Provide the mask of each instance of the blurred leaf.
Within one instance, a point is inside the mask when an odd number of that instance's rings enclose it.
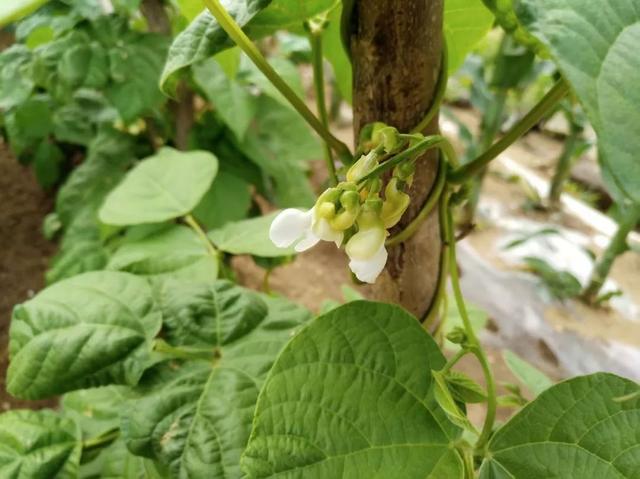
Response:
[[[239,141],[243,140],[246,132],[257,111],[257,98],[244,87],[234,80],[230,79],[216,60],[211,59],[193,66],[193,76],[196,83],[203,91],[208,99],[214,106],[216,112],[226,123]]]
[[[244,254],[249,254],[268,258],[284,256],[295,254],[293,248],[282,249],[275,246],[271,241],[269,237],[269,231],[272,221],[279,212],[274,212],[268,215],[237,222],[229,223],[221,228],[209,232],[209,236],[217,247],[224,252],[237,255]]]
[[[576,297],[581,293],[582,287],[577,278],[568,271],[562,271],[555,268],[545,261],[539,258],[531,257],[525,257],[524,261],[530,271],[538,276],[542,281],[554,298],[561,300]]]
[[[0,28],[11,23],[19,20],[27,16],[47,2],[49,0],[3,0],[0,6]]]
[[[0,53],[0,109],[6,110],[21,104],[25,102],[33,90],[34,86],[33,82],[30,76],[29,68],[32,57],[31,53],[28,48],[22,45],[16,44],[1,52]]]
[[[237,146],[273,180],[273,195],[277,205],[282,207],[297,206],[311,206],[315,200],[315,196],[310,187],[306,173],[308,160],[322,158],[321,143],[311,132],[305,122],[301,120],[297,113],[283,106],[273,99],[264,95],[259,98],[257,113],[242,143]]]
[[[14,410],[0,414],[0,448],[2,452],[0,456],[0,475],[4,478],[18,478],[41,479],[57,478],[62,479],[73,479],[77,477],[81,451],[81,439],[79,427],[70,419],[61,417],[52,411],[48,410],[33,411],[27,410]]]
[[[505,362],[513,374],[536,396],[549,388],[555,383],[547,376],[532,365],[522,359],[514,353],[508,350],[503,350],[503,357]]]
[[[58,182],[61,172],[61,164],[64,159],[64,155],[58,146],[50,141],[44,140],[38,145],[33,158],[34,171],[39,184],[45,189],[50,188]]]
[[[524,244],[530,240],[536,238],[543,236],[560,235],[560,231],[556,228],[542,228],[542,229],[535,231],[531,233],[523,234],[521,237],[511,241],[504,246],[503,249],[507,250],[515,248],[520,246]]]
[[[490,30],[494,22],[494,15],[483,4],[481,0],[446,0],[444,11],[444,29],[448,54],[448,69],[450,75],[458,70],[463,63],[467,55],[475,46]]]
[[[256,66],[244,55],[242,58],[240,71],[238,73],[238,80],[255,86],[265,94],[276,100],[287,108],[293,109],[290,103]],[[274,69],[285,81],[300,98],[304,98],[305,95],[299,70],[296,65],[286,58],[276,56],[268,59],[269,63]]]
[[[39,399],[82,388],[110,384],[136,384],[150,359],[151,341],[160,330],[161,316],[154,303],[149,285],[144,279],[124,273],[102,271],[79,275],[59,282],[43,290],[32,299],[14,308],[10,332],[10,364],[7,374],[7,391],[18,398]]]
[[[353,88],[352,69],[351,61],[345,49],[341,36],[341,28],[342,2],[338,2],[336,6],[330,12],[328,16],[328,25],[324,32],[323,39],[323,52],[325,57],[331,64],[337,87],[342,97],[350,104],[352,103],[352,92]]]
[[[218,167],[218,160],[213,154],[203,151],[181,152],[171,148],[162,148],[156,155],[143,160],[132,169],[118,186],[108,194],[99,212],[99,217],[102,222],[113,225],[130,225],[159,222],[181,217],[192,212],[210,187],[217,173]]]

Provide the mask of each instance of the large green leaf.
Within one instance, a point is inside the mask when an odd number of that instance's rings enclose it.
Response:
[[[169,148],[163,148],[156,155],[141,161],[107,197],[99,212],[99,218],[103,223],[115,225],[130,225],[160,222],[184,216],[193,210],[210,187],[217,172],[218,166],[217,158],[209,152],[201,151],[182,152]]]
[[[250,38],[257,39],[281,29],[301,28],[304,20],[329,9],[334,4],[336,0],[221,0],[221,3]],[[197,62],[204,60],[234,45],[215,19],[208,11],[204,11],[179,35],[175,39],[169,50],[167,61],[160,81],[161,87],[165,90],[170,89],[169,83],[173,76],[183,69]]]
[[[106,269],[124,271],[138,275],[159,278],[173,277],[196,280],[212,280],[217,277],[218,261],[210,255],[202,241],[191,229],[185,226],[175,225],[138,239],[127,241],[115,251],[109,260]]]
[[[29,73],[29,68],[31,64],[32,55],[30,50],[23,45],[14,45],[0,53],[0,108],[7,109],[20,104],[26,100],[32,92],[34,85]]]
[[[81,436],[80,429],[74,421],[59,416],[52,411],[46,410],[37,411],[23,410],[13,410],[0,415],[0,476],[4,479],[72,479],[77,477],[78,467],[81,451]]]
[[[475,46],[490,30],[494,22],[494,17],[491,11],[483,4],[482,0],[446,0],[444,12],[444,29],[448,54],[448,69],[450,74],[455,72],[463,63],[467,55]]]
[[[166,285],[161,295],[168,339],[174,344],[198,345],[202,350],[206,345],[211,351],[213,360],[194,360],[157,367],[147,378],[140,390],[144,396],[127,406],[123,422],[123,432],[129,448],[134,453],[156,459],[168,465],[174,477],[203,478],[240,478],[240,456],[249,436],[255,403],[263,380],[276,356],[294,330],[309,317],[306,311],[283,300],[266,299],[266,303],[255,294],[226,282],[218,282],[212,285],[180,283]]]
[[[489,444],[489,458],[482,464],[480,479],[515,479],[538,478],[587,479],[637,479],[640,475],[640,394],[633,397],[623,397],[640,391],[640,387],[631,381],[609,374],[597,374],[590,376],[575,378],[550,388],[522,410],[496,433]]]
[[[65,416],[72,419],[80,425],[83,439],[93,439],[119,427],[121,410],[125,401],[134,396],[131,388],[124,386],[116,386],[112,385],[101,387],[74,391],[64,395],[60,403]]]
[[[236,255],[247,254],[269,258],[285,256],[295,254],[294,248],[284,249],[275,246],[269,237],[269,231],[271,224],[279,212],[275,212],[264,216],[227,224],[221,228],[209,232],[209,236],[219,249],[225,252]]]
[[[133,385],[137,383],[150,358],[151,343],[160,328],[161,316],[152,297],[151,288],[144,279],[124,273],[114,272],[93,272],[73,277],[50,286],[30,300],[14,309],[10,332],[10,365],[8,370],[7,389],[13,395],[29,399],[37,399],[81,388],[115,383]]]
[[[311,132],[308,126],[301,120],[297,113],[284,106],[269,96],[263,95],[259,98],[256,115],[242,143],[237,146],[273,180],[273,193],[276,204],[282,207],[311,206],[315,200],[315,196],[311,190],[307,177],[308,161],[322,158],[322,150],[320,141]]]
[[[3,0],[0,6],[0,28],[8,24],[19,20],[28,15],[47,2],[49,0]]]
[[[213,104],[217,113],[229,127],[238,140],[242,140],[257,110],[257,99],[244,87],[234,80],[229,78],[216,60],[211,59],[193,67],[194,79],[206,96]]]
[[[564,76],[569,81],[583,105],[598,135],[601,162],[607,178],[612,179],[612,190],[619,190],[627,197],[636,202],[640,201],[640,162],[637,155],[640,150],[640,90],[637,86],[640,82],[640,55],[636,52],[640,41],[640,6],[636,0],[618,0],[586,2],[582,0],[520,0],[517,14],[526,28],[548,46]]]
[[[291,340],[270,372],[257,404],[251,437],[243,458],[243,468],[250,478],[285,477],[323,478],[346,477],[351,479],[390,478],[416,479],[428,477],[453,479],[462,477],[462,460],[454,446],[460,432],[435,404],[431,371],[440,369],[446,363],[436,344],[413,317],[397,306],[359,301],[338,308],[317,319]]]
[[[252,200],[251,187],[249,183],[242,178],[232,173],[221,170],[216,177],[210,189],[204,196],[199,204],[194,210],[194,216],[202,225],[208,229],[219,228],[231,222],[245,219],[248,215]]]

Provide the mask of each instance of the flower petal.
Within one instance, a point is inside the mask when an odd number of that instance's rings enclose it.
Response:
[[[352,260],[361,261],[365,261],[371,258],[378,253],[381,247],[384,247],[384,243],[386,238],[386,231],[382,228],[375,227],[362,230],[351,237],[346,246],[346,251],[348,255]]]
[[[269,234],[271,240],[278,248],[288,248],[296,241],[305,235],[310,228],[313,220],[313,210],[305,212],[297,209],[290,208],[284,210],[278,214],[271,224]]]
[[[306,231],[306,232],[304,237],[296,244],[294,248],[296,252],[301,253],[311,248],[317,244],[321,239],[315,235],[311,229]]]
[[[336,229],[332,228],[329,222],[324,218],[317,218],[313,225],[313,233],[322,240],[330,242],[335,242],[338,247],[340,246],[344,237],[344,232]]]
[[[352,259],[349,264],[349,267],[359,280],[365,283],[373,284],[383,270],[387,262],[388,254],[384,245],[368,260],[361,261]]]

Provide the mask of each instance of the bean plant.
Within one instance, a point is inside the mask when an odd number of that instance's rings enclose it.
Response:
[[[470,184],[502,152],[554,110],[570,93],[579,101],[598,136],[599,157],[609,190],[629,214],[605,259],[614,256],[637,221],[640,198],[640,89],[640,0],[444,0],[445,52],[434,98],[423,120],[408,132],[379,121],[362,127],[355,153],[329,130],[324,91],[323,56],[331,63],[341,95],[349,99],[350,63],[349,41],[354,18],[367,2],[327,0],[213,0],[168,2],[164,11],[176,37],[147,33],[151,20],[135,1],[108,2],[111,12],[96,13],[106,2],[46,2],[3,1],[0,18],[11,22],[35,11],[15,25],[17,43],[0,55],[0,97],[5,131],[13,151],[42,171],[70,148],[85,157],[69,175],[58,169],[45,183],[60,185],[54,214],[45,222],[48,233],[62,235],[61,249],[48,276],[48,286],[12,311],[6,391],[21,399],[39,399],[62,395],[59,410],[13,410],[0,415],[0,476],[8,478],[460,478],[640,478],[640,385],[607,372],[572,378],[554,385],[533,368],[510,357],[535,394],[504,424],[496,421],[497,405],[509,399],[499,395],[489,359],[470,318],[460,285],[453,214],[469,200]],[[354,282],[375,283],[386,266],[390,251],[413,238],[430,214],[439,219],[442,249],[436,292],[429,311],[418,320],[398,304],[359,300],[331,306],[319,317],[284,298],[249,290],[235,284],[229,258],[247,253],[269,268],[326,240],[346,252]],[[422,133],[438,115],[449,75],[495,22],[504,30],[506,43],[555,62],[561,75],[541,100],[496,141],[484,140],[478,152],[462,164],[446,136]],[[263,39],[282,29],[309,39],[318,115],[304,101],[298,77],[285,58],[265,58]],[[455,352],[446,358],[430,331],[446,302],[448,284],[462,323],[446,335]],[[186,149],[173,138],[175,106],[186,91],[198,97]],[[438,174],[426,201],[412,205],[411,188],[430,151],[437,151]],[[327,180],[317,198],[307,181],[305,160],[324,156]],[[482,386],[458,370],[458,362],[468,355],[478,362],[484,377]],[[255,215],[252,192],[284,209],[263,216]],[[486,414],[480,427],[469,421],[467,406],[482,403]],[[67,130],[64,111],[79,115]],[[401,222],[412,206],[418,211],[409,222]],[[594,284],[607,272],[596,267]],[[158,54],[165,60],[154,76]]]

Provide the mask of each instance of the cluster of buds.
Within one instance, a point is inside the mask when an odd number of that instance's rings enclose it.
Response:
[[[350,260],[349,267],[359,281],[373,284],[384,268],[388,257],[385,242],[389,235],[388,230],[397,224],[410,204],[410,197],[404,190],[410,185],[413,174],[413,164],[403,164],[396,167],[384,190],[384,198],[381,197],[382,181],[379,177],[366,178],[378,166],[381,155],[396,150],[398,142],[396,130],[384,125],[373,132],[372,141],[375,147],[353,164],[346,174],[346,181],[328,189],[321,194],[313,208],[306,212],[296,209],[286,209],[275,218],[270,229],[270,238],[275,245],[282,248],[294,247],[295,251],[302,252],[314,246],[320,241],[334,242],[338,248],[343,246]]]

